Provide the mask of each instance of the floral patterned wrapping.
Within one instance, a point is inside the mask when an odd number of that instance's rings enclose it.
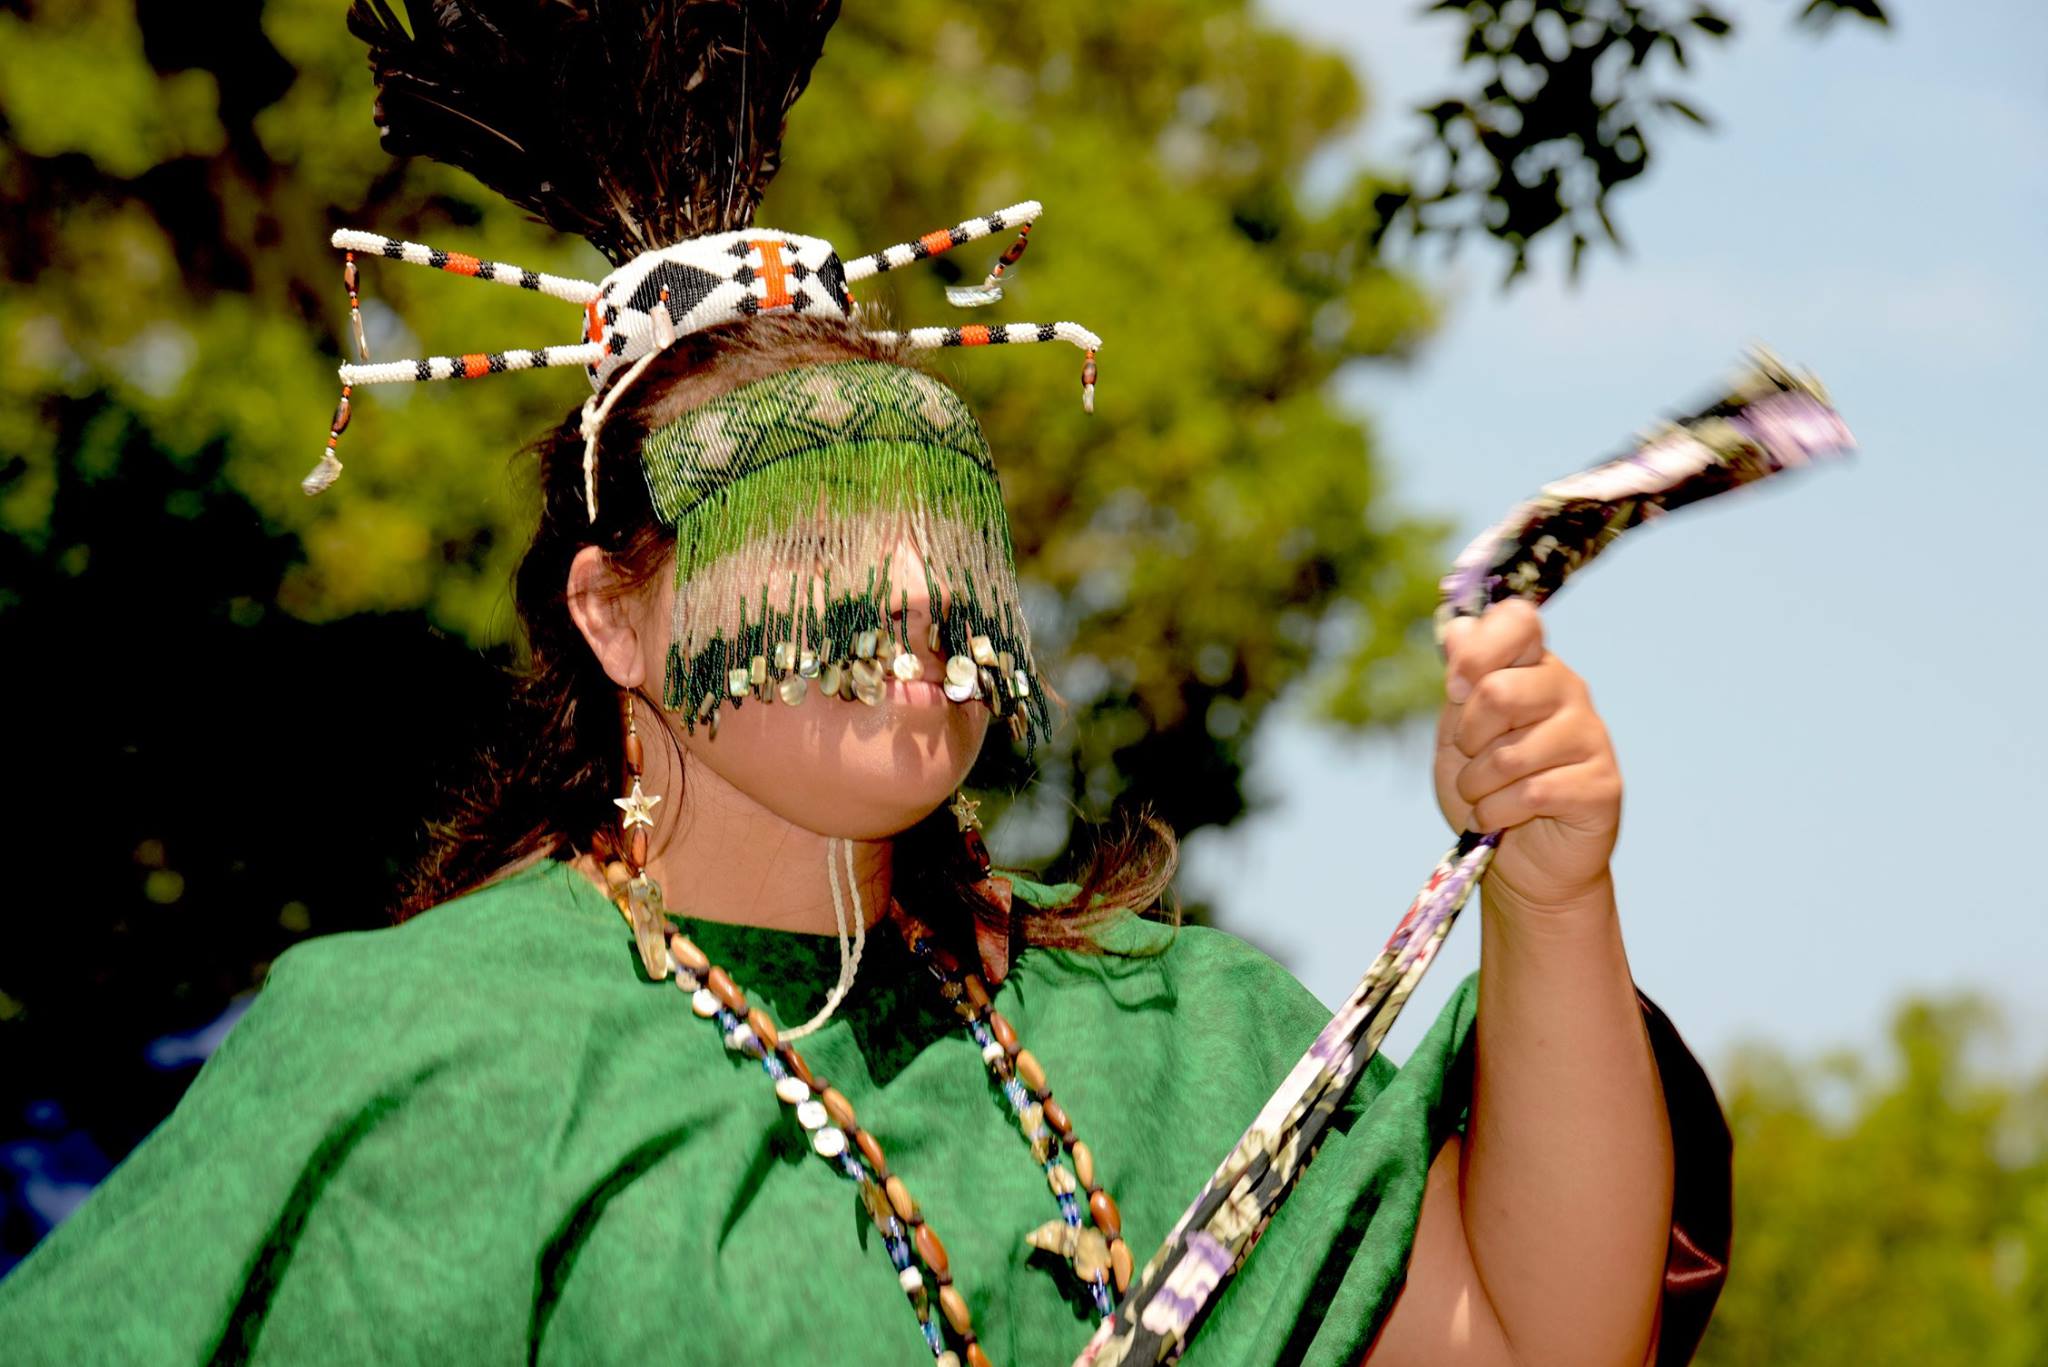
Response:
[[[1076,1367],[1131,1367],[1175,1361],[1314,1153],[1319,1140],[1429,966],[1498,846],[1502,832],[1467,832],[1440,861],[1364,977],[1267,1103],[1138,1276],[1115,1316],[1104,1322],[1076,1361]],[[1632,453],[1548,485],[1469,545],[1442,581],[1436,628],[1440,643],[1450,622],[1513,596],[1541,603],[1624,532],[1669,511],[1849,448],[1854,439],[1818,384],[1759,350],[1722,399],[1645,435]],[[1697,1310],[1698,1323],[1683,1340],[1695,1343],[1707,1311]]]

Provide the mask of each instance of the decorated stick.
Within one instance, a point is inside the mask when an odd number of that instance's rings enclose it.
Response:
[[[1309,1161],[1327,1126],[1361,1076],[1491,861],[1503,833],[1465,832],[1440,861],[1360,983],[1297,1063],[1135,1280],[1129,1294],[1076,1360],[1076,1367],[1130,1367],[1174,1362]],[[1818,383],[1758,351],[1723,399],[1642,436],[1634,452],[1546,486],[1469,545],[1443,579],[1435,624],[1440,645],[1450,622],[1512,597],[1540,604],[1625,531],[1675,509],[1850,448],[1854,441]]]

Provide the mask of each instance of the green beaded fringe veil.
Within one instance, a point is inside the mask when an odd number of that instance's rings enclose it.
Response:
[[[648,434],[640,452],[654,510],[677,533],[676,592],[663,705],[714,728],[725,700],[801,703],[812,689],[878,704],[886,676],[915,677],[921,663],[910,653],[920,644],[948,661],[942,682],[953,701],[981,700],[1032,748],[1051,733],[1019,598],[1009,525],[994,465],[981,426],[951,388],[922,372],[884,362],[850,361],[794,368],[741,387]],[[908,587],[888,582],[891,558],[906,530],[921,556],[935,620],[931,638],[916,644],[904,638]]]

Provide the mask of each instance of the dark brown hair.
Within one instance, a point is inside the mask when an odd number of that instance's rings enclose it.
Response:
[[[643,587],[671,561],[673,533],[653,512],[636,452],[647,431],[725,392],[792,366],[855,359],[905,363],[904,352],[835,317],[773,315],[684,337],[656,360],[607,419],[598,465],[599,520],[591,524],[585,508],[579,415],[573,412],[528,451],[537,461],[541,504],[537,529],[514,579],[513,598],[525,645],[503,734],[480,749],[473,776],[454,790],[448,816],[428,826],[428,848],[409,879],[395,914],[400,921],[543,857],[567,859],[598,846],[617,818],[612,799],[624,789],[619,695],[569,615],[566,590],[571,561],[588,544],[603,548],[630,589]],[[1127,813],[1112,829],[1088,828],[1089,847],[1076,894],[1057,907],[1035,908],[1019,899],[1008,918],[974,889],[953,819],[944,805],[895,840],[895,894],[906,910],[939,928],[1000,921],[1015,951],[1026,943],[1092,949],[1095,925],[1119,909],[1177,914],[1168,886],[1178,860],[1172,830],[1150,812]]]

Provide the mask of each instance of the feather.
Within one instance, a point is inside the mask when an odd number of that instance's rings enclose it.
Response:
[[[379,95],[375,115],[384,147],[394,155],[422,155],[458,167],[551,226],[586,238],[614,264],[684,238],[746,226],[777,169],[787,113],[806,86],[841,0],[403,0],[403,23],[390,0],[353,0],[346,19],[351,33],[366,44]]]

